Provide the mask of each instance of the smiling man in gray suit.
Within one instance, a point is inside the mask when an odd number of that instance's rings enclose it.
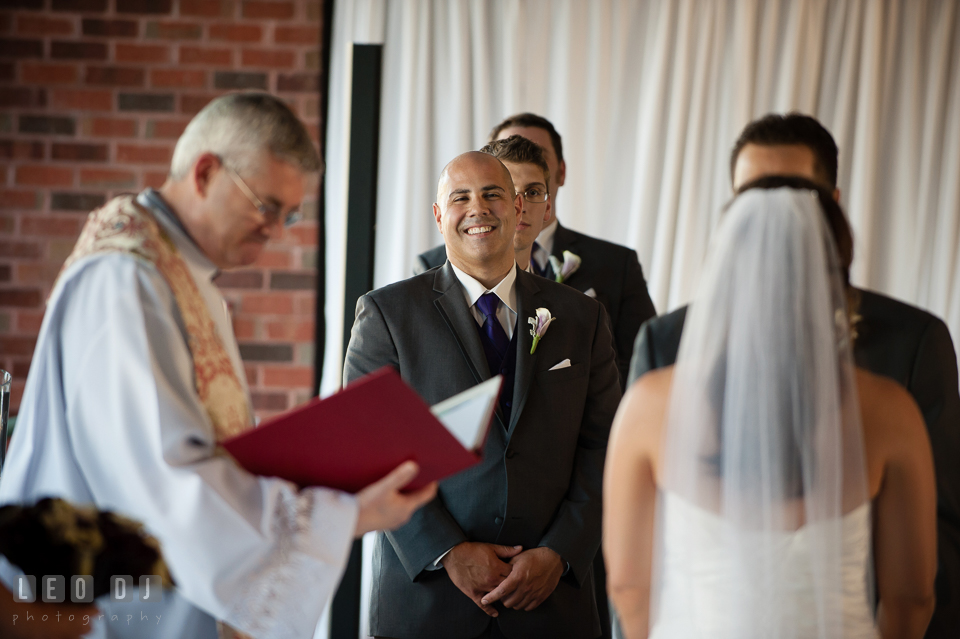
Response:
[[[522,209],[507,167],[491,155],[471,151],[451,161],[441,174],[434,214],[450,258],[442,267],[369,293],[360,299],[345,362],[345,383],[388,364],[430,404],[441,401],[500,372],[505,381],[481,463],[440,483],[437,498],[418,512],[405,527],[378,537],[374,553],[371,631],[375,636],[405,639],[500,637],[592,639],[601,635],[591,565],[600,543],[602,471],[608,433],[620,396],[613,340],[601,304],[577,291],[520,270],[514,260],[514,231]],[[547,309],[555,318],[534,346],[528,319]]]
[[[582,259],[578,268],[562,282],[596,299],[603,305],[610,316],[622,391],[626,381],[633,344],[641,323],[657,315],[635,250],[580,233],[560,224],[557,217],[557,196],[567,177],[561,136],[549,120],[533,113],[519,113],[506,118],[492,129],[489,142],[505,139],[516,134],[537,143],[541,148],[549,171],[549,199],[551,213],[533,246],[531,265],[535,272],[554,281],[556,274],[548,257],[554,257],[562,264],[566,250]],[[417,256],[414,272],[418,273],[444,264],[447,258],[445,245],[439,245]]]

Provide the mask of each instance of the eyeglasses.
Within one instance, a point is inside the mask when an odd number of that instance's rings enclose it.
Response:
[[[549,195],[546,191],[542,191],[538,188],[531,188],[523,192],[519,193],[527,203],[545,203],[548,199]]]
[[[275,225],[281,218],[281,212],[278,208],[266,205],[256,196],[235,170],[223,162],[224,167],[235,183],[265,219],[266,223],[270,226]],[[285,227],[291,226],[302,219],[302,213],[298,210],[291,210],[283,219],[283,223]]]

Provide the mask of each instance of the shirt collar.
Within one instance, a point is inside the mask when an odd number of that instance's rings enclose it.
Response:
[[[536,241],[543,250],[549,255],[553,254],[554,235],[558,224],[557,218],[554,218],[550,225],[543,228],[539,234]]]
[[[212,280],[219,274],[219,270],[190,236],[182,222],[157,190],[148,188],[138,194],[136,199],[139,204],[149,209],[154,215],[158,222],[168,234],[181,255],[197,272],[208,280]]]
[[[516,289],[515,285],[517,269],[516,264],[499,283],[491,289],[487,289],[477,280],[460,269],[450,262],[456,276],[463,288],[468,306],[472,308],[483,293],[493,292],[509,310],[516,314]]]

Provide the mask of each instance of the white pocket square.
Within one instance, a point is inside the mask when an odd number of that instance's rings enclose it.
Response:
[[[549,369],[551,371],[566,368],[571,366],[571,362],[569,358],[567,358],[555,365]]]
[[[597,296],[596,291],[592,287],[587,290],[583,293],[589,297],[590,297],[595,299]]]

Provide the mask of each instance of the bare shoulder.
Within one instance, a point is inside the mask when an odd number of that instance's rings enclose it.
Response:
[[[662,421],[669,403],[670,393],[672,386],[674,367],[669,366],[664,368],[649,371],[636,380],[627,390],[622,404],[627,405],[632,413],[647,420]]]
[[[868,439],[875,437],[893,446],[907,442],[926,439],[926,434],[924,421],[916,402],[910,393],[896,381],[858,368],[856,374],[861,415],[865,434]]]
[[[634,382],[627,390],[617,412],[613,427],[611,438],[612,445],[627,447],[636,453],[645,456],[656,457],[670,397],[673,375],[673,366],[650,371]]]
[[[669,390],[672,384],[674,368],[672,365],[663,368],[655,369],[649,371],[644,374],[633,383],[628,391],[637,393],[641,398],[648,399],[652,399],[659,396]]]

